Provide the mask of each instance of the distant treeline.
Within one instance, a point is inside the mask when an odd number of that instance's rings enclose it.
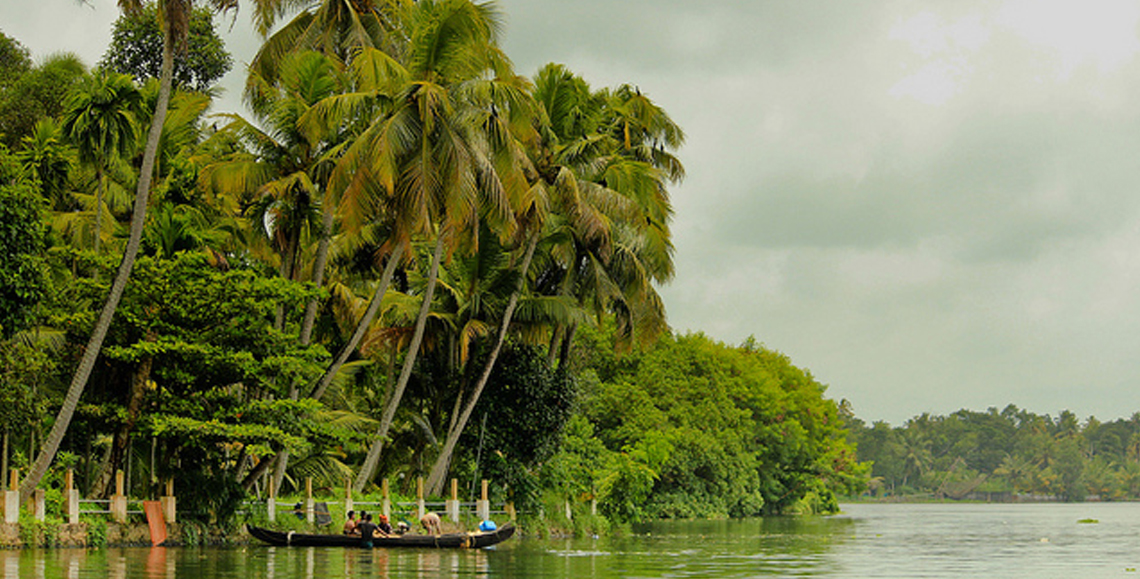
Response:
[[[1083,422],[1067,409],[1056,416],[1040,415],[1010,405],[999,411],[993,407],[984,412],[960,410],[947,416],[923,414],[896,428],[882,421],[869,425],[848,415],[850,438],[856,442],[858,459],[872,464],[872,474],[866,492],[874,496],[927,494],[935,498],[960,498],[1000,496],[1077,501],[1095,498],[1102,500],[1124,500],[1140,498],[1140,412],[1128,418],[1103,423],[1092,416]]]

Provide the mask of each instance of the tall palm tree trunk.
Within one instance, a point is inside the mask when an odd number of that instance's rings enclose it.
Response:
[[[575,333],[578,326],[577,323],[571,323],[566,329],[565,334],[562,339],[557,369],[564,369],[569,357]]]
[[[28,496],[43,478],[63,439],[94,366],[129,278],[140,248],[146,217],[146,213],[159,142],[170,99],[173,72],[174,40],[167,31],[164,35],[162,68],[158,98],[148,137],[134,203],[128,242],[110,291],[69,388],[63,404],[48,436],[44,441],[40,453],[20,487],[21,496]]]
[[[549,348],[548,346],[547,359],[548,365],[553,368],[557,358],[558,347],[562,339],[571,331],[569,325],[558,324],[553,328]],[[573,264],[567,270],[566,275],[559,285],[558,295],[566,296],[571,294],[573,283],[572,279],[573,269]]]
[[[399,379],[382,414],[380,425],[375,435],[375,439],[353,485],[354,491],[361,492],[366,484],[371,480],[375,473],[384,442],[393,421],[395,413],[410,378],[423,336],[437,279],[444,246],[444,233],[442,229],[438,234],[428,277],[428,281],[414,331]]]
[[[322,285],[329,247],[329,242],[334,214],[327,207],[323,213],[322,220],[321,236],[313,269],[313,282],[318,288]],[[312,333],[318,306],[318,297],[314,296],[308,300],[298,341],[301,346],[307,346],[311,343]],[[280,489],[284,478],[290,457],[289,449],[284,449],[273,459],[266,458],[263,462],[272,461],[274,466],[274,482],[275,488]],[[278,304],[276,313],[275,326],[280,330],[284,325],[284,304]],[[292,278],[297,264],[287,266],[283,257],[281,271],[282,278]],[[298,385],[294,382],[290,387],[290,397],[293,401],[298,399],[300,395]],[[259,469],[264,470],[265,466],[259,463]],[[296,258],[290,258],[291,263]]]
[[[299,242],[292,232],[286,240],[282,249],[279,268],[279,276],[283,279],[288,280],[292,280],[294,276],[293,272],[294,268],[294,251],[296,246]],[[277,304],[275,316],[274,329],[279,330],[284,330],[286,313],[284,302]]]
[[[322,287],[327,261],[335,214],[326,200],[322,218],[321,234],[313,267],[312,280],[314,284],[318,289]],[[300,345],[305,346],[310,344],[319,302],[318,297],[315,296],[308,301],[299,337]]]
[[[360,342],[375,318],[402,252],[402,246],[397,246],[390,255],[380,281],[366,310],[349,341],[341,350],[336,358],[319,380],[310,397],[318,401],[322,397],[336,375]],[[277,456],[275,460],[274,480],[275,488],[280,489],[290,458],[290,452],[285,448]],[[307,319],[310,312],[306,311],[306,323],[309,329],[308,333],[303,326],[301,337],[303,345],[307,345],[311,335],[312,321]],[[315,316],[316,305],[314,300],[310,305]],[[325,254],[327,258],[327,241],[321,240],[325,245]],[[320,256],[321,251],[318,247],[318,265],[321,261]],[[296,390],[292,390],[293,398],[297,399]],[[320,284],[319,278],[315,283]]]
[[[445,477],[458,441],[488,381],[502,347],[521,292],[525,284],[527,274],[539,237],[537,233],[532,236],[527,248],[521,268],[521,275],[504,311],[494,346],[485,364],[481,375],[470,395],[457,422],[449,431],[446,441],[429,474],[426,485],[429,494],[436,495],[442,492]]]
[[[377,286],[365,312],[359,321],[350,339],[339,352],[337,357],[322,376],[310,396],[318,401],[324,394],[333,379],[351,354],[357,347],[378,313],[383,298],[402,254],[402,246],[398,245],[391,252],[381,278]]]

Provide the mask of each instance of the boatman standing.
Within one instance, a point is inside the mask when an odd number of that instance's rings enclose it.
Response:
[[[377,526],[373,523],[371,513],[363,516],[361,521],[357,524],[357,528],[360,533],[361,539],[361,546],[364,548],[372,548]]]

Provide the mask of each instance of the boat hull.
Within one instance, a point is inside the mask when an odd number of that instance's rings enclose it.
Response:
[[[373,538],[373,548],[478,548],[491,546],[506,540],[514,534],[515,527],[509,523],[492,532],[452,533],[437,535],[408,534],[390,537]],[[362,547],[362,538],[345,535],[311,534],[275,531],[253,526],[247,526],[250,535],[259,540],[273,546],[316,547]]]

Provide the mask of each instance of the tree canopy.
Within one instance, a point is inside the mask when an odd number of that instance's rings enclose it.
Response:
[[[157,9],[153,3],[148,3],[145,8],[137,13],[124,13],[114,24],[111,42],[99,65],[114,71],[132,76],[139,82],[160,77],[163,55],[163,36],[157,16]],[[233,61],[215,27],[213,12],[204,7],[195,7],[191,12],[184,57],[175,61],[173,74],[174,86],[204,93],[232,69]]]
[[[0,89],[6,88],[30,69],[32,64],[30,56],[30,51],[17,40],[8,36],[0,30]]]
[[[25,179],[17,161],[0,145],[0,338],[6,338],[26,327],[32,320],[32,309],[44,298],[48,283],[45,257],[46,237],[42,215],[43,201],[35,184]]]

